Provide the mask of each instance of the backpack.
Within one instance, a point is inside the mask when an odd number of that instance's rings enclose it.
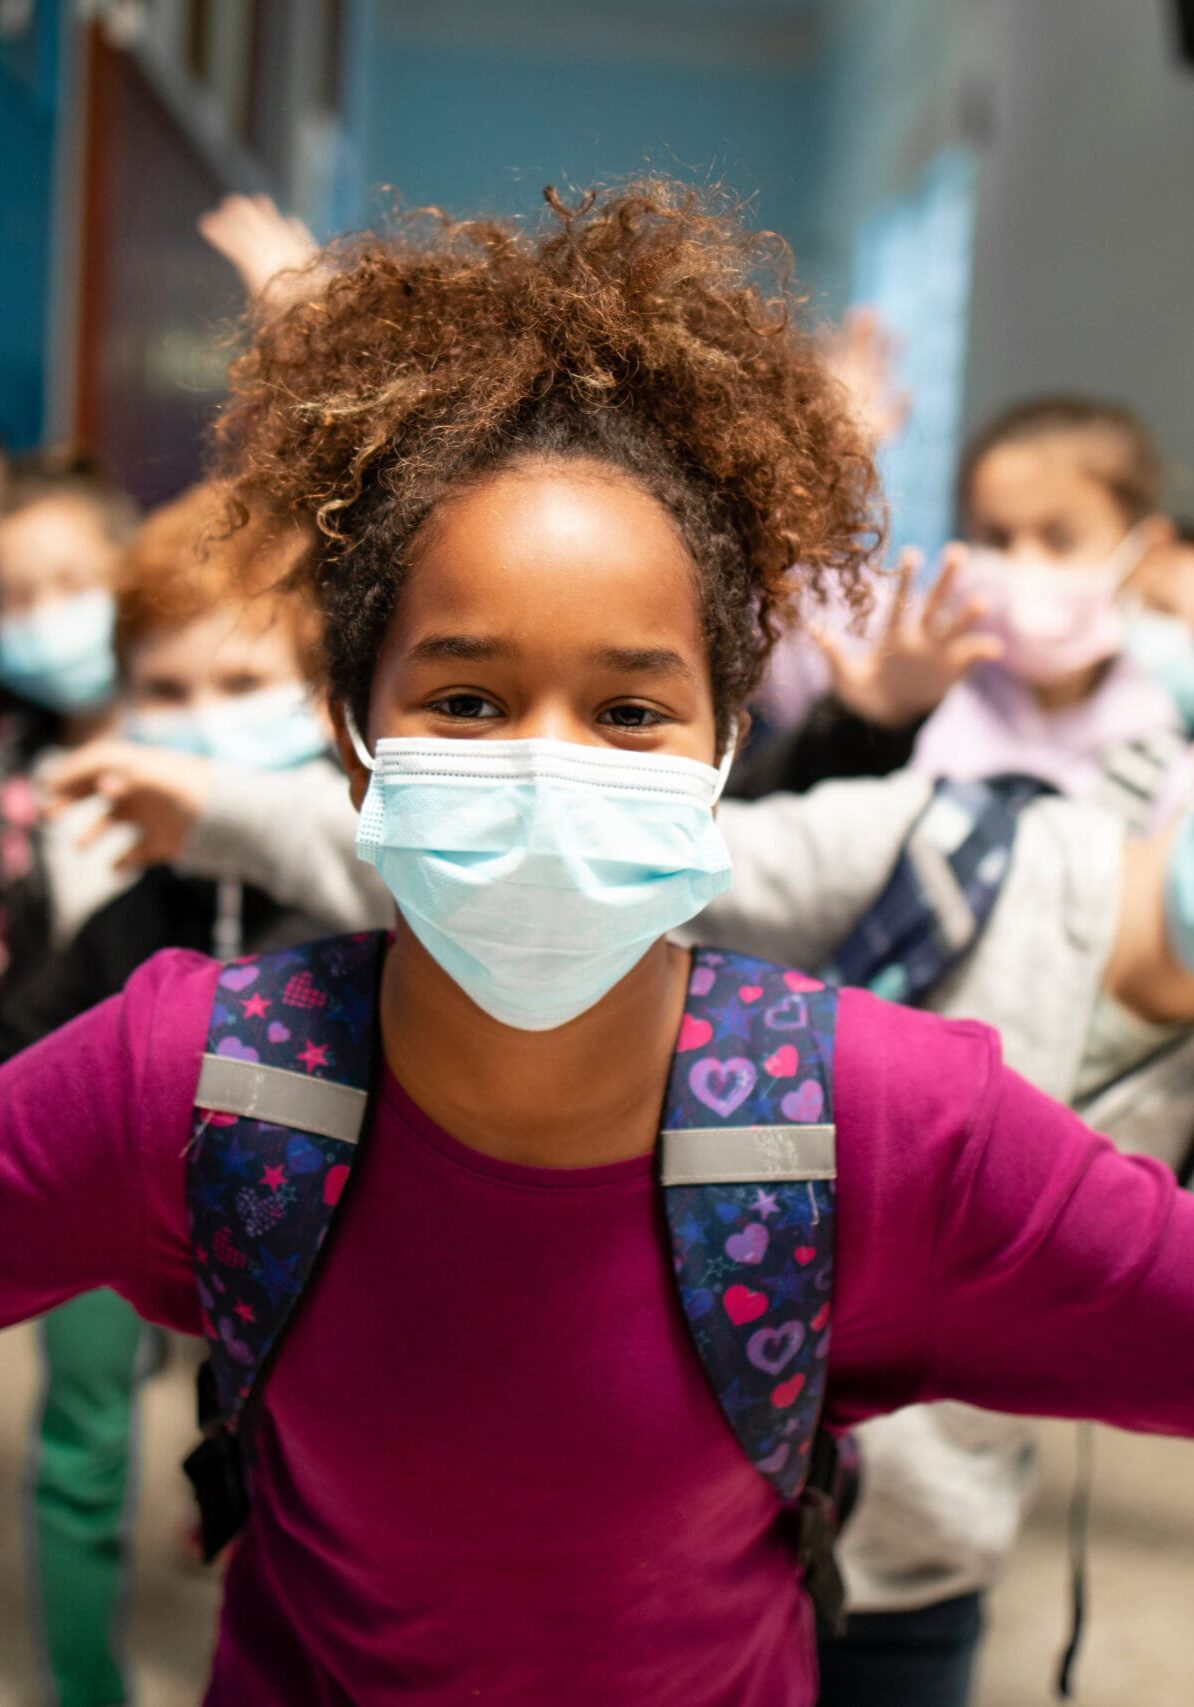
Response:
[[[833,1057],[838,997],[816,981],[749,956],[697,950],[669,1079],[658,1147],[660,1189],[673,1251],[676,1288],[693,1345],[738,1443],[789,1513],[797,1555],[823,1631],[840,1628],[844,1595],[832,1554],[835,1503],[842,1492],[836,1446],[821,1424],[832,1299],[835,1180]],[[242,960],[220,972],[198,1086],[187,1190],[194,1265],[209,1356],[199,1376],[200,1425],[205,1437],[184,1465],[199,1499],[205,1557],[213,1559],[247,1519],[254,1419],[287,1329],[331,1246],[339,1206],[360,1184],[378,1062],[378,987],[386,937],[377,932],[333,938]]]

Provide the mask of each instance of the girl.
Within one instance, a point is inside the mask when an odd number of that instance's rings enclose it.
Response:
[[[661,1225],[653,1160],[665,1091],[701,1101],[715,1140],[749,1091],[748,1037],[803,1008],[808,980],[766,964],[722,989],[724,961],[690,957],[667,940],[729,877],[712,807],[743,703],[766,656],[786,564],[858,582],[873,491],[870,466],[780,292],[763,293],[770,248],[682,192],[654,183],[566,207],[550,192],[551,226],[540,240],[495,223],[406,227],[391,244],[367,240],[333,260],[324,293],[259,326],[224,427],[246,497],[323,529],[305,571],[323,601],[330,686],[367,856],[401,899],[378,984],[383,1066],[366,1114],[366,1151],[319,1273],[275,1360],[256,1418],[250,1521],[230,1571],[208,1705],[494,1701],[811,1707],[816,1691],[811,1621],[785,1508],[734,1437],[745,1388],[713,1397],[687,1334]],[[1092,1413],[1140,1428],[1194,1433],[1192,1205],[1157,1164],[1128,1160],[1000,1066],[992,1035],[847,993],[836,1045],[838,1228],[827,1417],[840,1430],[872,1412],[947,1393],[1013,1409]],[[252,962],[227,974],[199,955],[160,955],[116,998],[11,1063],[0,1077],[0,1309],[8,1320],[105,1281],[150,1315],[195,1332],[207,1305],[231,1354],[287,1280],[286,1257],[245,1251],[245,1229],[226,1221],[197,1236],[230,1168],[252,1219],[299,1190],[311,1147],[285,1145],[264,1169],[201,1111],[191,1187],[197,1249],[187,1231],[186,1149],[209,1021],[220,1059],[253,1066],[273,1026],[304,1038],[283,1085],[328,1079],[365,1020],[349,971],[362,945],[341,940],[271,1008]],[[777,1460],[814,1348],[751,1287],[767,1251],[781,1258],[776,1297],[799,1296],[813,1249],[789,1240],[763,1184],[737,1186],[754,1219],[729,1234],[680,1232],[709,1244],[708,1295],[684,1300],[709,1331],[763,1335]],[[822,1145],[831,1113],[790,1042],[767,1056],[768,1086]],[[810,1186],[810,1234],[832,1198]]]

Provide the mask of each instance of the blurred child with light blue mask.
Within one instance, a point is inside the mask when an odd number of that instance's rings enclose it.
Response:
[[[112,641],[114,617],[112,581],[122,545],[136,519],[131,501],[80,459],[67,460],[48,453],[16,463],[0,503],[0,686],[25,705],[62,716],[68,723],[94,719],[108,709],[117,683]]]
[[[95,742],[114,766],[129,740],[161,748],[160,759],[203,799],[210,799],[214,771],[304,770],[310,787],[343,789],[343,779],[328,757],[330,732],[308,695],[307,676],[314,663],[318,625],[306,599],[277,589],[305,540],[268,534],[252,524],[223,536],[220,490],[201,485],[150,515],[120,561],[112,629],[120,680],[118,739]],[[38,1428],[30,1552],[38,1571],[40,1643],[62,1700],[121,1700],[120,1629],[129,1562],[127,1502],[140,1325],[129,1303],[109,1291],[82,1295],[45,1318],[43,1406]],[[245,873],[229,843],[219,878],[198,878],[141,840],[122,859],[126,872],[148,863],[139,879],[96,911],[71,942],[16,988],[0,980],[0,1040],[23,1047],[120,989],[143,962],[163,948],[188,948],[227,960],[241,953],[303,941],[327,926],[317,914],[279,901],[257,873]],[[120,802],[109,786],[100,790],[108,821],[121,819]],[[91,1585],[82,1608],[76,1584]]]
[[[128,740],[215,762],[259,770],[289,769],[316,760],[330,751],[331,728],[311,698],[308,678],[314,663],[312,617],[307,604],[275,588],[303,541],[266,539],[253,525],[224,536],[217,487],[200,485],[155,513],[140,530],[117,601],[116,640],[123,683],[119,731]]]
[[[1194,733],[1194,519],[1170,523],[1170,533],[1158,541],[1146,555],[1130,584],[1132,603],[1127,622],[1127,648],[1132,658],[1164,685],[1173,696],[1188,731]]]
[[[50,826],[42,820],[37,793],[39,778],[50,758],[81,746],[109,724],[115,687],[112,584],[122,547],[137,520],[134,502],[77,453],[49,450],[13,460],[0,487],[0,974],[11,981],[26,966],[35,966],[111,893],[115,882],[109,860],[78,850],[77,835],[93,809],[85,803]]]

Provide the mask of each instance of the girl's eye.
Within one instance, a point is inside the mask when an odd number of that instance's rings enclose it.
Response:
[[[135,699],[148,705],[166,705],[175,706],[185,704],[189,699],[190,691],[186,683],[165,678],[146,680],[135,691]]]
[[[1010,544],[1010,536],[1006,530],[995,526],[979,526],[974,531],[975,543],[980,546],[998,552],[1005,552]]]
[[[428,708],[442,716],[452,719],[478,721],[500,717],[502,713],[493,702],[476,693],[456,693],[431,702]]]
[[[1056,556],[1065,556],[1074,554],[1078,543],[1071,530],[1063,526],[1053,526],[1045,530],[1044,541],[1048,550]]]
[[[666,720],[662,714],[648,707],[632,703],[627,703],[614,706],[601,713],[599,720],[619,729],[640,730],[655,727]]]

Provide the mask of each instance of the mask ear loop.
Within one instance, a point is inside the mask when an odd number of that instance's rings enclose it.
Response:
[[[1130,528],[1112,554],[1110,562],[1115,565],[1117,573],[1116,592],[1122,593],[1128,581],[1148,553],[1149,546],[1144,534],[1144,519]]]
[[[368,771],[373,772],[376,768],[376,760],[370,753],[357,725],[354,714],[350,706],[345,702],[342,706],[344,723],[357,758]]]
[[[739,725],[736,719],[730,728],[728,742],[718,767],[717,779],[712,804],[716,806],[724,791],[735,759],[737,755]]]

